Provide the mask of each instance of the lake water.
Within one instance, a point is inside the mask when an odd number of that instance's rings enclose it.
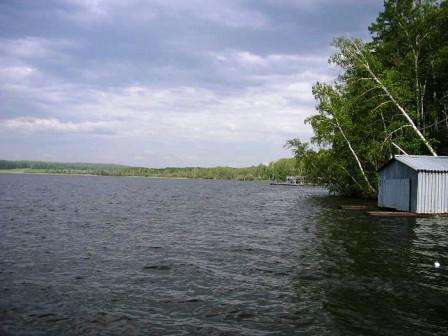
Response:
[[[271,186],[265,183],[197,180],[174,180],[108,177],[28,175],[0,174],[0,335],[285,335],[448,335],[448,219],[370,218],[361,211],[339,210],[337,205],[340,199],[329,197],[324,190],[315,188]],[[436,260],[443,265],[439,268],[433,267]]]

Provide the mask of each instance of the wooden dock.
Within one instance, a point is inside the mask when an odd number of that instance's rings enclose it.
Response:
[[[389,211],[380,210],[376,211],[367,211],[368,216],[381,217],[410,217],[419,218],[438,217],[436,216],[444,217],[448,217],[448,213],[436,214],[427,214],[410,212],[402,211]]]
[[[436,216],[443,217],[448,217],[448,213],[431,214],[417,213],[405,211],[400,211],[391,209],[383,208],[379,208],[376,204],[372,203],[365,204],[346,204],[338,205],[338,209],[357,211],[365,211],[366,214],[373,217],[402,217],[421,218],[438,217]]]
[[[380,217],[418,217],[418,214],[412,212],[396,211],[367,211],[367,213],[369,216]]]

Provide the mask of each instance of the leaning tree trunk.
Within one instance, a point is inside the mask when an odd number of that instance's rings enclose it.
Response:
[[[355,58],[359,60],[364,68],[367,70],[373,81],[377,84],[390,100],[397,108],[407,121],[417,135],[422,141],[433,156],[437,156],[436,150],[434,150],[429,142],[421,132],[405,109],[401,106],[395,98],[390,92],[387,88],[382,82],[376,75],[371,68],[369,63],[363,54],[354,41],[351,41],[351,46],[355,49],[354,53]]]
[[[376,193],[376,191],[372,186],[369,181],[366,175],[363,167],[360,161],[358,156],[354,150],[350,142],[345,134],[336,117],[335,116],[336,125],[343,137],[348,146],[349,149],[355,159],[356,162],[362,175],[365,182],[370,192],[375,193]]]

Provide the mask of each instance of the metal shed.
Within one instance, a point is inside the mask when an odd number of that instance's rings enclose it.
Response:
[[[448,213],[448,156],[437,156],[397,155],[379,169],[380,181],[379,186],[378,205],[381,207],[391,208],[403,211],[409,211],[419,213]]]

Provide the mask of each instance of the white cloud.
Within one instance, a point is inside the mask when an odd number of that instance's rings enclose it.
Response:
[[[242,27],[249,27],[254,28],[267,27],[267,18],[260,13],[252,9],[245,8],[240,1],[231,1],[211,0],[207,1],[197,0],[151,0],[147,1],[131,0],[124,1],[120,0],[66,0],[69,4],[73,4],[77,6],[77,10],[68,14],[70,18],[82,24],[91,23],[98,23],[108,20],[111,22],[115,18],[125,15],[127,19],[131,18],[137,22],[142,21],[144,22],[158,18],[194,18],[229,27],[237,28]]]
[[[260,65],[267,67],[269,66],[282,65],[286,64],[290,66],[298,65],[303,64],[314,64],[323,63],[327,62],[327,57],[320,55],[311,55],[279,54],[271,54],[263,57],[246,51],[244,52],[237,52],[236,54],[237,60],[242,63],[246,63]]]
[[[275,6],[286,6],[284,5],[295,7],[295,8],[304,10],[309,9],[319,9],[323,6],[326,6],[337,3],[340,6],[344,6],[357,4],[362,3],[365,5],[378,3],[378,0],[361,0],[363,1],[357,0],[284,0],[280,2],[277,0],[265,0],[269,3]]]
[[[10,130],[26,132],[52,132],[75,133],[85,133],[110,131],[111,127],[111,123],[105,122],[63,122],[55,118],[44,118],[22,117],[17,118],[0,120],[0,127]]]
[[[25,114],[20,118],[4,121],[4,125],[10,130],[73,132],[108,133],[112,136],[151,137],[168,141],[169,137],[205,140],[212,138],[222,141],[237,140],[242,141],[249,140],[256,141],[269,139],[281,142],[297,134],[311,135],[310,129],[302,123],[314,110],[314,101],[311,91],[313,83],[317,80],[323,81],[329,79],[327,74],[307,70],[299,72],[294,65],[303,62],[320,62],[316,57],[305,55],[283,55],[277,54],[262,56],[247,52],[228,52],[213,57],[222,57],[224,61],[237,67],[243,62],[260,65],[264,71],[244,71],[244,67],[238,71],[240,78],[247,81],[249,85],[236,91],[229,92],[197,86],[177,86],[161,88],[144,85],[132,85],[113,88],[93,88],[72,84],[49,81],[43,85],[36,85],[25,81],[14,83],[6,82],[1,89],[22,99],[36,104],[51,117],[46,119],[30,118]],[[273,65],[291,67],[294,71],[277,74]],[[34,71],[24,67],[13,70],[25,74]],[[68,121],[60,121],[61,117]]]
[[[5,7],[12,16],[8,17],[7,28],[0,38],[0,134],[6,134],[0,147],[3,153],[30,153],[39,159],[52,150],[55,158],[70,158],[65,154],[77,152],[78,157],[96,161],[104,151],[109,154],[101,160],[113,161],[118,157],[129,163],[147,149],[160,165],[178,164],[186,157],[190,163],[200,162],[211,163],[258,162],[277,158],[285,154],[282,148],[284,141],[293,136],[308,137],[312,132],[302,121],[315,110],[311,87],[316,80],[325,81],[331,72],[327,63],[329,35],[356,29],[367,17],[364,12],[377,13],[377,5],[365,9],[355,0],[287,0],[283,1],[265,0],[250,1],[240,0],[62,0],[49,3],[39,2],[30,7],[10,3]],[[336,7],[345,12],[343,16],[331,12]],[[93,144],[102,141],[100,152]],[[48,146],[47,138],[54,140],[54,146]],[[324,10],[315,12],[316,3]],[[42,20],[42,13],[52,20]],[[347,4],[341,9],[340,2]]]
[[[63,55],[62,50],[75,47],[78,45],[74,41],[66,39],[49,39],[38,37],[28,36],[23,38],[13,39],[0,39],[0,54],[4,57],[12,57],[24,59],[51,57],[59,57]]]
[[[245,51],[241,52],[239,52],[235,54],[237,61],[239,61],[241,63],[253,64],[258,65],[266,65],[266,60],[263,58],[255,54]]]
[[[16,86],[16,93],[28,100],[38,100],[40,105],[53,117],[49,118],[37,118],[21,117],[2,121],[3,126],[13,131],[18,130],[31,132],[42,131],[103,133],[107,131],[113,136],[155,137],[167,142],[170,137],[208,140],[211,136],[216,140],[226,141],[231,140],[259,140],[268,137],[281,139],[301,131],[309,132],[309,128],[303,125],[303,121],[313,110],[313,99],[310,92],[312,83],[297,80],[290,83],[274,82],[261,87],[252,87],[233,94],[225,94],[208,89],[196,87],[181,87],[162,89],[145,86],[134,86],[105,90],[84,89],[80,87],[54,86],[30,89],[25,86]],[[72,121],[60,121],[58,115]],[[72,120],[85,120],[78,123]]]
[[[299,136],[305,139],[311,136],[311,129],[302,123],[314,110],[314,100],[311,93],[312,84],[317,80],[326,80],[329,76],[319,67],[327,64],[325,58],[315,55],[274,54],[262,55],[240,50],[230,50],[207,55],[217,62],[210,64],[219,75],[228,73],[230,79],[245,81],[244,85],[235,90],[225,90],[197,85],[171,85],[166,87],[154,86],[147,84],[95,87],[58,79],[27,64],[26,58],[15,66],[4,66],[0,71],[10,76],[0,81],[0,90],[45,112],[45,117],[25,109],[12,118],[0,120],[0,128],[16,134],[31,133],[86,134],[86,143],[91,135],[98,134],[117,143],[121,141],[156,142],[163,144],[179,158],[193,157],[200,160],[193,147],[189,153],[179,153],[168,145],[174,141],[202,143],[238,143],[242,146],[248,142],[263,143],[268,147],[276,144],[279,153],[285,153],[282,146],[288,138]],[[271,155],[266,160],[273,159]]]
[[[36,69],[30,66],[6,66],[0,68],[0,77],[1,77],[5,80],[7,79],[12,81],[17,80],[21,80],[32,75],[37,73]]]
[[[320,54],[316,55],[310,54],[269,54],[265,56],[242,50],[229,50],[222,52],[211,52],[210,54],[217,62],[231,66],[255,66],[273,69],[281,66],[291,68],[307,65],[317,66],[322,65],[326,65],[328,58],[327,54]]]

